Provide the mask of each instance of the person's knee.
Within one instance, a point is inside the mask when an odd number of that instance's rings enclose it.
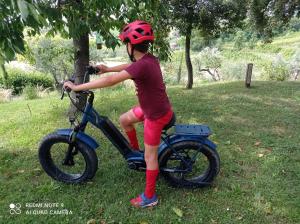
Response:
[[[154,153],[148,153],[146,152],[144,156],[144,157],[146,164],[152,163],[157,161],[157,153],[152,152]]]
[[[122,114],[119,118],[119,122],[122,127],[126,127],[128,123],[128,120],[126,114]]]
[[[126,130],[128,129],[132,129],[134,124],[134,123],[130,118],[127,113],[122,114],[119,118],[119,122],[122,128]]]

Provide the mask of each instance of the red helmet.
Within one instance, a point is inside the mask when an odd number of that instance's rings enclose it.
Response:
[[[153,42],[154,40],[154,36],[152,28],[150,24],[144,21],[138,20],[135,21],[125,26],[119,36],[119,37],[123,43],[124,42],[128,41],[132,44],[138,44],[142,42],[147,40]]]

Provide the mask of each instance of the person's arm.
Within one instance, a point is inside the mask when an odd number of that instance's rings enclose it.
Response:
[[[112,86],[116,84],[125,80],[130,79],[132,78],[130,74],[126,71],[124,70],[116,74],[105,77],[102,77],[96,80],[94,80],[90,82],[78,85],[76,85],[71,82],[66,82],[64,83],[64,87],[68,87],[72,89],[74,91],[81,91],[91,89],[102,88]]]
[[[124,70],[129,66],[130,66],[130,63],[126,64],[123,64],[111,67],[106,67],[108,66],[101,64],[103,65],[99,65],[96,67],[100,69],[99,75],[100,74],[101,74],[109,72],[120,72]]]

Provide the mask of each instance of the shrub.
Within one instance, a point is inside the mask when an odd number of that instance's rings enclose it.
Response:
[[[26,86],[30,85],[33,86],[41,86],[45,88],[53,87],[54,82],[52,78],[48,75],[40,72],[34,71],[26,71],[28,72],[18,69],[9,69],[7,70],[8,74],[8,78],[7,83],[9,89],[10,87],[13,91],[13,94],[20,94]],[[2,77],[0,79],[0,85],[2,84],[3,86],[4,81]]]
[[[223,63],[222,62],[221,72],[223,80],[231,81],[232,80],[242,80],[245,78],[246,72],[246,68],[247,66],[245,62],[239,62],[227,61]]]
[[[258,39],[255,34],[252,34],[251,37],[250,35],[247,43],[247,47],[251,49],[254,49],[257,45]]]
[[[234,47],[238,50],[240,50],[245,47],[245,44],[247,40],[245,36],[243,31],[239,30],[241,31],[237,31],[235,36],[234,39]]]
[[[10,89],[6,89],[0,88],[0,103],[7,102],[11,100],[12,96],[12,90]]]
[[[217,81],[221,79],[218,70],[221,66],[223,58],[220,51],[219,52],[218,48],[212,48],[208,47],[204,49],[195,57],[196,64],[198,65],[198,71],[200,72],[204,71],[204,70],[208,72],[214,81]]]
[[[278,54],[274,60],[270,63],[268,63],[265,65],[264,66],[265,75],[264,75],[267,80],[282,81],[289,79],[290,75],[290,68],[289,64],[285,61],[281,55],[282,54]]]
[[[182,80],[183,77],[186,72],[186,67],[184,61],[184,52],[180,51],[174,51],[172,55],[171,61],[165,62],[161,62],[161,67],[164,80],[165,83],[168,84],[179,84]]]
[[[71,75],[74,70],[74,50],[72,40],[68,39],[64,39],[60,36],[56,36],[52,38],[41,35],[42,36],[28,37],[27,40],[26,52],[24,55],[26,61],[34,65],[37,69],[39,71],[51,74],[57,84],[62,80],[66,79]]]
[[[23,90],[23,94],[25,98],[25,99],[29,99],[29,100],[33,99],[37,99],[38,97],[38,92],[37,87],[30,85],[26,86]]]
[[[207,47],[198,54],[198,57],[203,65],[206,67],[213,68],[217,68],[221,66],[222,58],[221,52],[216,48],[213,48]]]
[[[295,32],[300,31],[300,18],[293,17],[290,21],[289,24],[289,29]]]
[[[297,80],[299,78],[300,68],[300,50],[298,49],[291,58],[290,65],[291,72],[293,75],[293,79]]]

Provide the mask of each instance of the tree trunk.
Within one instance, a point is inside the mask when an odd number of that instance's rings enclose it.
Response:
[[[208,68],[206,69],[200,69],[199,72],[200,72],[204,71],[209,73],[211,76],[213,80],[214,81],[218,81],[214,73],[209,70],[211,69]]]
[[[188,74],[188,79],[186,87],[188,89],[192,89],[193,83],[193,69],[190,56],[190,45],[191,39],[192,27],[190,24],[187,29],[186,35],[185,48],[185,53],[186,63]]]
[[[74,66],[75,84],[82,84],[84,81],[87,82],[89,81],[89,76],[85,77],[84,76],[86,68],[89,64],[89,37],[88,33],[86,33],[79,38],[77,39],[73,39],[73,43],[75,51],[74,58]],[[77,107],[82,111],[84,109],[86,102],[86,96],[81,94],[78,97]],[[71,104],[68,114],[70,119],[74,119],[75,117],[75,113],[78,111],[76,107]],[[74,95],[73,98],[75,98]]]
[[[8,86],[8,76],[7,72],[5,68],[5,65],[3,64],[0,65],[3,75],[4,87],[6,88],[10,88]]]
[[[177,83],[179,84],[181,80],[182,67],[183,57],[183,52],[180,57],[180,63],[177,75]]]

